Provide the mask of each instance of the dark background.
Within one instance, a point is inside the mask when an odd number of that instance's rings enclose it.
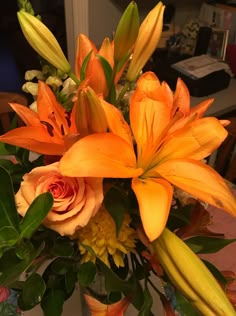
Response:
[[[24,82],[24,75],[26,70],[35,69],[41,69],[39,59],[36,52],[32,49],[25,39],[20,28],[17,18],[17,10],[18,12],[17,0],[8,0],[6,1],[1,1],[0,14],[0,87],[0,91],[21,92],[21,87]],[[44,0],[33,0],[31,3],[35,11],[35,13],[41,15],[43,22],[48,26],[59,42],[66,56],[67,55],[66,36],[64,9],[64,0],[52,0],[48,1]]]

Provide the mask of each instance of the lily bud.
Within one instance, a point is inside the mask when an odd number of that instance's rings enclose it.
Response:
[[[64,54],[58,42],[54,36],[51,32],[41,21],[32,15],[28,13],[21,10],[21,11],[17,12],[18,19],[23,33],[28,42],[37,53],[55,67],[65,73],[71,73],[71,67]]]
[[[181,291],[184,296],[190,301],[190,303],[200,311],[201,315],[212,316],[210,315],[225,316],[235,316],[235,311],[223,290],[217,281],[198,256],[179,238],[173,233],[166,228],[158,239],[151,243],[152,248],[157,255],[162,266],[174,286]]]
[[[119,63],[127,54],[134,44],[136,40],[138,34],[139,28],[139,16],[137,4],[133,1],[128,5],[128,6],[124,12],[119,22],[115,33],[114,42],[114,59],[116,63]]]
[[[162,33],[164,8],[165,8],[161,0],[149,13],[141,24],[135,46],[131,62],[129,66],[126,78],[130,83],[136,80],[139,74],[143,67],[151,56],[156,48]]]
[[[95,133],[106,132],[108,126],[106,117],[105,112],[102,107],[100,99],[91,87],[87,86],[78,90],[78,94],[77,99],[75,106],[75,116],[76,126],[79,133],[81,137],[87,136],[87,135]]]

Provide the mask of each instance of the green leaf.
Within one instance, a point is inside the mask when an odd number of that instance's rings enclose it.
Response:
[[[14,155],[16,152],[16,147],[11,145],[10,145],[0,142],[0,154],[1,156],[10,155]]]
[[[117,302],[121,300],[122,298],[122,296],[120,292],[111,292],[109,295],[109,303],[113,303],[112,304]]]
[[[18,258],[22,260],[23,260],[31,255],[31,254],[34,250],[34,248],[32,244],[29,240],[21,240],[19,241],[15,248],[15,252]]]
[[[52,193],[47,192],[38,196],[32,203],[27,211],[26,215],[25,215],[20,224],[21,238],[31,238],[32,235],[45,218],[51,209],[53,205],[53,198],[51,194]]]
[[[82,65],[80,73],[80,79],[82,82],[85,78],[85,74],[88,63],[90,58],[93,51],[91,50],[85,58]]]
[[[185,242],[194,252],[198,254],[199,253],[203,254],[210,253],[214,253],[220,250],[231,243],[236,241],[236,237],[235,239],[225,239],[213,237],[199,236],[195,237],[193,237],[186,240],[185,241]]]
[[[63,291],[58,289],[54,290],[55,289],[50,289],[49,293],[46,295],[44,297],[42,301],[41,306],[44,312],[44,315],[47,316],[61,316],[63,309],[63,307],[65,296]]]
[[[134,282],[130,281],[126,281],[121,279],[104,263],[98,258],[97,259],[98,264],[99,262],[99,266],[105,278],[105,286],[107,293],[119,291],[123,293],[127,296],[131,293],[134,288]]]
[[[144,294],[143,289],[139,281],[133,276],[130,278],[132,278],[135,284],[135,288],[133,292],[134,294],[132,296],[132,303],[134,307],[138,310],[140,310],[142,308],[144,301]]]
[[[116,225],[116,233],[118,237],[119,233],[119,232],[123,223],[125,213],[128,209],[128,205],[126,197],[122,191],[116,188],[112,187],[106,194],[104,200],[105,207],[108,211],[114,220]]]
[[[130,57],[131,53],[129,50],[126,55],[124,57],[118,64],[117,68],[116,73],[119,73],[124,65]],[[127,66],[125,67],[128,67],[128,63]],[[123,73],[122,76],[123,78]]]
[[[104,57],[98,54],[96,56],[100,59],[104,72],[106,78],[107,86],[110,86],[111,85],[112,75],[112,71],[113,71],[110,64],[109,63]]]
[[[181,315],[188,315],[195,316],[199,316],[199,314],[195,308],[192,305],[180,292],[176,291],[175,293],[177,302],[177,307],[178,313],[179,311]]]
[[[86,287],[90,286],[94,280],[96,275],[97,269],[96,271],[96,266],[93,262],[89,261],[91,262],[87,262],[80,265],[79,270],[77,275],[78,279],[79,282],[81,286]]]
[[[18,232],[14,227],[10,226],[0,227],[0,248],[9,247],[14,246],[17,242],[19,237],[19,233]]]
[[[22,291],[19,297],[18,302],[20,309],[25,310],[29,310],[41,302],[42,299],[46,289],[46,287],[45,283],[43,279],[39,274],[35,273],[34,273],[24,282]]]
[[[214,265],[209,262],[205,260],[201,259],[204,263],[206,266],[218,281],[224,286],[227,284],[227,280],[226,279],[223,275]]]
[[[55,273],[59,275],[64,275],[73,269],[74,261],[68,258],[67,258],[61,257],[63,258],[57,258],[52,262],[51,266],[51,270]]]
[[[15,197],[12,182],[10,177],[8,173],[4,168],[0,167],[0,217],[1,219],[0,223],[0,227],[10,226],[16,228],[14,229],[18,229],[19,223],[19,215],[18,215],[15,203]]]
[[[23,260],[20,260],[10,252],[10,256],[7,254],[2,257],[0,263],[0,272],[1,270],[0,278],[0,282],[1,286],[10,287],[17,279],[33,262],[38,256],[44,248],[45,244],[43,242],[37,250],[33,251],[30,255]],[[8,259],[11,258],[11,260]]]
[[[52,249],[52,253],[54,256],[69,257],[73,256],[74,252],[74,250],[73,245],[69,242],[71,241],[59,240],[61,239],[57,240],[55,244]]]
[[[75,285],[77,281],[76,273],[72,272],[68,272],[65,276],[65,280],[66,292],[68,293],[72,293],[75,287]]]
[[[150,316],[151,310],[153,304],[153,300],[151,295],[150,292],[147,287],[144,290],[144,302],[142,307],[138,314],[138,316]]]
[[[19,169],[19,166],[18,165],[14,163],[10,160],[6,158],[7,159],[0,159],[0,166],[4,168],[9,174],[9,175],[13,173],[14,171]]]

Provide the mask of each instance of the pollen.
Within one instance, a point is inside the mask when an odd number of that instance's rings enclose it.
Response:
[[[78,239],[78,243],[80,252],[82,256],[82,262],[95,261],[97,257],[110,267],[110,260],[112,260],[117,267],[124,267],[124,256],[130,252],[135,252],[135,244],[137,236],[135,230],[130,226],[131,218],[129,214],[125,214],[123,222],[120,230],[118,236],[116,234],[116,226],[114,220],[106,209],[103,206],[98,213],[92,218],[86,226],[78,230],[75,235],[74,238]],[[92,249],[96,256],[86,248],[82,245],[85,245]]]

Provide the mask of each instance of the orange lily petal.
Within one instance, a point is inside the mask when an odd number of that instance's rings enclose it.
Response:
[[[212,153],[216,149],[217,149],[227,136],[228,133],[220,123],[220,121],[213,117],[207,117],[195,121],[187,125],[183,128],[171,134],[166,140],[157,154],[156,159],[154,159],[153,164],[161,163],[166,160],[180,158],[186,158],[184,157],[200,160],[206,157]]]
[[[64,142],[59,139],[55,139],[48,134],[45,130],[43,126],[41,127],[36,127],[26,126],[24,127],[16,128],[0,136],[0,142],[2,142],[21,147],[41,154],[60,155],[66,150]]]
[[[75,104],[75,119],[77,127],[78,133],[79,131],[81,137],[83,137],[93,133],[106,132],[107,130],[107,121],[105,113],[99,98],[92,88],[88,86],[78,90],[78,97]]]
[[[108,89],[106,77],[104,72],[103,67],[99,58],[100,57],[94,56],[93,58],[91,55],[91,58],[87,66],[86,70],[85,75],[88,80],[88,83],[93,89],[97,94],[102,94],[105,96],[107,95]]]
[[[91,316],[123,316],[130,303],[131,299],[130,297],[127,297],[116,303],[108,305],[102,303],[91,296],[85,294],[84,296],[87,303],[89,307],[90,313],[91,311]]]
[[[174,114],[176,110],[181,112],[185,114],[185,115],[189,113],[190,107],[190,94],[188,89],[182,79],[178,78],[176,86],[176,90],[174,94],[174,105],[173,110]]]
[[[37,104],[37,112],[40,119],[40,121],[44,121],[47,122],[53,126],[53,132],[56,137],[57,134],[60,138],[62,134],[66,135],[69,131],[69,126],[67,118],[66,111],[57,101],[55,96],[51,89],[45,83],[41,81],[39,81],[38,87],[39,93],[38,91]],[[62,126],[63,128],[63,134],[62,131]]]
[[[190,122],[193,121],[200,119],[212,103],[213,101],[213,99],[207,99],[209,100],[205,100],[196,106],[190,109],[189,114],[188,112],[187,116],[185,112],[185,116],[181,117],[175,121],[168,131],[168,134],[170,134],[183,127]],[[177,111],[177,112],[175,115],[175,117],[181,113]]]
[[[166,104],[143,96],[141,100],[137,100],[139,96],[138,97],[138,91],[131,100],[130,109],[130,120],[133,133],[137,144],[138,154],[138,164],[143,167],[146,168],[150,162],[153,156],[156,151],[162,137],[162,133],[165,129],[170,119],[170,114],[166,108]]]
[[[163,179],[157,179],[153,178],[145,179],[136,178],[132,180],[132,188],[134,191],[138,201],[140,213],[141,218],[144,230],[150,241],[155,240],[162,232],[165,227],[168,217],[172,200],[173,190],[172,186],[168,182]]]
[[[84,60],[91,51],[92,51],[91,55],[88,62],[85,72],[85,76],[87,80],[89,85],[93,88],[96,93],[101,94],[99,93],[106,95],[108,89],[106,79],[102,65],[99,58],[95,55],[99,52],[96,47],[92,41],[84,34],[79,34],[77,41],[77,45],[76,60],[75,71],[76,75],[80,78],[80,71]],[[102,50],[104,53],[104,46]]]
[[[223,209],[236,217],[236,200],[222,177],[213,169],[209,166],[199,161],[188,159],[176,159],[167,161],[161,164],[155,168],[155,172],[174,185],[194,196],[218,208]]]
[[[122,178],[129,178],[139,176],[144,170],[136,168],[136,158],[132,146],[117,135],[110,133],[99,133],[97,134],[93,134],[83,138],[77,142],[65,153],[60,162],[60,169],[63,175],[72,176],[99,177]]]
[[[98,55],[100,55],[106,59],[113,69],[114,61],[113,57],[114,51],[114,45],[111,45],[110,41],[108,37],[106,37],[103,42],[99,50]]]
[[[189,116],[191,116],[196,115],[196,119],[198,119],[202,117],[210,106],[211,106],[214,101],[214,99],[212,98],[205,100],[200,103],[192,108],[191,107],[189,114],[190,112]]]
[[[95,53],[97,53],[97,49],[94,43],[84,34],[80,33],[78,37],[77,38],[77,48],[76,53],[75,68],[75,72],[77,77],[80,78],[80,71],[84,60],[88,54],[92,51]]]
[[[11,106],[24,122],[27,126],[14,129],[5,134],[0,137],[0,141],[1,141],[33,151],[43,154],[52,155],[61,155],[78,139],[78,135],[75,124],[70,124],[70,118],[66,111],[56,100],[55,96],[49,87],[43,82],[39,81],[38,97],[37,100],[38,114],[25,106],[18,104],[11,104]],[[74,114],[72,114],[71,119],[74,119]]]
[[[115,134],[119,136],[129,143],[131,146],[133,143],[132,138],[131,131],[121,112],[114,106],[107,102],[103,99],[101,97],[100,101],[103,108],[105,112],[107,119],[108,126],[110,131]]]
[[[145,166],[150,163],[150,158],[156,150],[163,135],[162,135],[169,123],[171,118],[172,103],[173,99],[172,93],[168,86],[166,85],[161,86],[156,76],[153,73],[149,72],[141,76],[138,81],[137,88],[131,99],[130,110],[130,119],[131,127],[136,141],[137,143],[139,164],[141,160],[143,165]]]
[[[42,126],[42,125],[38,116],[38,114],[29,108],[27,106],[13,103],[10,104],[10,105],[12,109],[13,109],[26,125],[33,126]]]
[[[173,106],[173,94],[170,88],[167,83],[163,82],[161,85],[160,82],[156,75],[152,72],[148,71],[150,72],[145,72],[139,79],[137,82],[137,87],[135,91],[137,91],[137,100],[139,100],[145,97],[162,102],[166,104],[167,111],[171,111]]]

